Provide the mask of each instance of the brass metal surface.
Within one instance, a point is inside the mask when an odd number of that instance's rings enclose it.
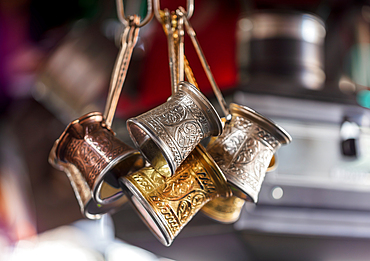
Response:
[[[202,207],[205,204],[211,200],[220,196],[226,197],[231,195],[231,191],[224,176],[221,171],[210,156],[206,152],[203,146],[198,145],[177,170],[175,175],[169,178],[164,177],[152,167],[147,167],[120,179],[122,181],[125,193],[138,211],[143,220],[153,233],[164,245],[169,246],[183,228]]]
[[[201,208],[202,213],[215,220],[224,223],[228,224],[236,222],[239,219],[242,208],[246,202],[244,200],[239,198],[235,196],[232,196],[227,198],[223,198],[219,197],[212,200],[205,205]]]

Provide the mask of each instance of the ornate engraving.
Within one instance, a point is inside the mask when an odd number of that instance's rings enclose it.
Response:
[[[191,98],[190,96],[184,96],[183,102],[186,104],[189,110],[192,114],[194,119],[195,119],[199,122],[202,127],[204,133],[209,133],[210,130],[209,125],[209,124],[205,115],[204,111],[199,108],[194,102]]]
[[[229,181],[233,183],[239,189],[250,196],[256,201],[268,166],[274,152],[280,145],[277,139],[268,132],[262,128],[256,123],[246,118],[240,116],[232,117],[231,122],[225,126],[224,133],[218,137],[215,141],[211,143],[207,150],[219,166],[223,171]]]
[[[152,167],[147,167],[124,178],[132,183],[136,189],[141,193],[135,193],[143,196],[139,201],[147,201],[154,211],[159,216],[158,220],[163,220],[163,225],[171,232],[171,241],[200,209],[205,204],[211,200],[221,195],[225,195],[225,189],[229,189],[224,179],[224,185],[220,185],[220,183],[216,183],[215,178],[220,174],[216,174],[213,169],[196,148],[179,167],[175,175],[169,178],[164,178]],[[148,222],[148,224],[153,224],[153,222]],[[129,186],[132,190],[132,186]]]
[[[132,178],[137,184],[137,185],[141,187],[141,191],[142,190],[147,193],[152,191],[153,189],[154,191],[154,186],[152,184],[149,179],[142,175],[134,174],[133,173]]]
[[[151,118],[147,121],[149,126],[154,130],[161,139],[166,141],[166,145],[170,148],[171,152],[172,152],[173,158],[177,165],[180,165],[183,160],[183,159],[181,156],[180,152],[172,138],[165,130],[156,120],[151,117],[149,117]]]
[[[168,106],[165,108],[169,111],[163,113],[161,116],[161,122],[166,125],[173,125],[178,123],[182,121],[186,116],[186,109],[180,104],[173,104],[173,103]]]
[[[167,228],[169,228],[172,235],[177,235],[177,234],[180,230],[180,223],[177,217],[171,208],[170,209],[164,201],[163,201],[161,197],[155,196],[150,197],[150,199],[154,204],[155,207],[159,209],[161,215],[163,215],[163,216],[166,221]]]
[[[156,138],[160,140],[165,147],[163,150],[171,152],[171,160],[175,169],[180,165],[200,141],[204,138],[210,136],[211,132],[211,126],[206,114],[210,114],[210,112],[202,110],[202,108],[194,102],[194,98],[189,94],[183,90],[180,89],[165,103],[137,117],[136,120],[153,131]],[[153,166],[158,168],[163,166]],[[217,114],[213,117],[217,118]]]
[[[167,181],[163,190],[162,193],[165,198],[172,201],[175,200],[179,200],[186,196],[191,191],[194,189],[195,181],[190,172],[191,171],[186,171],[181,173],[180,173],[176,179],[171,179]]]
[[[180,150],[179,150],[181,154],[183,159],[188,155],[201,140],[203,138],[203,134],[199,126],[196,122],[189,121],[184,123],[177,128],[176,127],[175,134],[175,139],[177,143],[180,148]]]
[[[165,178],[152,168],[150,167],[146,167],[132,174],[131,177],[135,182],[139,189],[147,193],[151,192],[165,183]]]
[[[75,165],[84,177],[89,187],[93,190],[97,184],[95,183],[96,179],[100,174],[108,165],[111,161],[125,154],[130,154],[136,151],[116,138],[110,130],[104,127],[105,125],[101,116],[100,121],[96,121],[88,117],[82,116],[82,120],[72,124],[66,130],[66,135],[61,134],[63,135],[59,143],[64,145],[62,151],[59,151],[60,158],[64,161]],[[79,135],[73,135],[76,131],[73,125],[76,124]],[[67,135],[71,131],[72,135]],[[94,113],[92,117],[96,116]]]
[[[277,148],[280,144],[271,134],[259,127],[257,127],[256,130],[258,137],[260,138],[273,148]]]
[[[180,222],[183,223],[189,218],[192,213],[192,209],[193,209],[191,200],[190,195],[186,200],[180,201],[180,202],[177,209],[177,216]]]
[[[247,137],[244,144],[241,148],[235,158],[235,164],[248,164],[248,163],[253,161],[256,156],[258,151],[260,148],[258,141],[251,137]]]
[[[251,129],[252,125],[253,125],[251,121],[243,117],[237,116],[236,115],[233,119],[233,124],[232,122],[233,127],[234,127],[241,130],[248,131]]]

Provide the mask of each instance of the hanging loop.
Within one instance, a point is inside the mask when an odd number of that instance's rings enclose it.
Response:
[[[117,10],[117,14],[119,19],[121,23],[125,25],[126,27],[129,26],[129,21],[131,16],[126,17],[124,11],[124,9],[123,0],[116,0]],[[147,0],[147,12],[146,17],[136,26],[141,27],[147,24],[152,18],[154,14],[153,15],[153,11],[152,0]]]
[[[185,17],[189,20],[192,16],[194,12],[194,0],[187,0],[187,8],[186,12],[183,8],[182,12],[187,16]],[[156,17],[159,22],[162,22],[161,14],[160,13],[161,9],[160,4],[160,0],[154,0],[154,13]]]

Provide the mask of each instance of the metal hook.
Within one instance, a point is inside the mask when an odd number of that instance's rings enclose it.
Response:
[[[127,17],[125,16],[124,9],[123,0],[116,0],[117,10],[117,14],[119,19],[121,23],[125,25],[126,27],[129,26],[129,20],[131,16]],[[138,25],[138,27],[141,27],[147,24],[152,18],[154,14],[153,13],[152,0],[147,0],[147,12],[146,16]]]
[[[194,12],[194,0],[187,0],[187,10],[186,12],[183,8],[182,13],[183,11],[185,15],[186,14],[187,19],[189,20],[192,16]],[[161,24],[162,20],[160,13],[161,10],[160,5],[160,0],[154,0],[154,13],[157,19]]]

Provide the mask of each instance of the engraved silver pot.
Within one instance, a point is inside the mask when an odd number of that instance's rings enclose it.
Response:
[[[180,165],[199,143],[203,139],[210,136],[216,136],[222,134],[222,124],[218,114],[212,105],[204,95],[194,86],[187,82],[181,82],[178,86],[178,91],[170,97],[167,102],[137,117],[128,120],[127,125],[130,135],[136,146],[156,170],[166,177],[172,176]]]
[[[274,153],[279,149],[282,144],[287,144],[291,142],[291,137],[287,132],[273,122],[249,108],[231,103],[230,108],[232,119],[225,126],[223,134],[221,135],[213,142],[208,145],[207,151],[213,158],[222,170],[228,181],[234,187],[233,194],[246,200],[256,203],[258,200],[258,195],[267,170]]]

